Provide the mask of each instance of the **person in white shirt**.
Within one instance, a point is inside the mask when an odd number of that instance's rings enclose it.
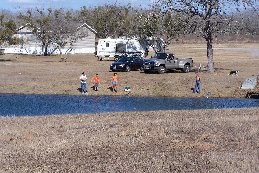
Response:
[[[86,83],[87,77],[83,71],[80,77],[81,85],[81,90],[83,95],[84,93],[87,94],[88,93],[87,90],[87,81]]]

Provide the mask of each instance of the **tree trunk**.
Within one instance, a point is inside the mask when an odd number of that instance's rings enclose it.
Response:
[[[214,72],[214,64],[213,55],[213,51],[212,42],[209,40],[207,40],[207,52],[208,66],[208,71],[212,73]]]
[[[48,46],[46,44],[44,47],[44,56],[48,56]]]
[[[42,45],[42,51],[44,56],[47,56],[48,54],[48,48],[47,50],[48,46],[47,44],[43,42]]]
[[[215,72],[214,71],[214,67],[213,52],[213,45],[212,47],[213,41],[212,30],[210,21],[207,21],[206,30],[206,35],[207,47],[207,51],[208,67],[208,71],[211,73]]]

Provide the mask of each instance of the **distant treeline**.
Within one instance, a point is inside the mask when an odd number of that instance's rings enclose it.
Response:
[[[204,28],[199,23],[200,21],[187,15],[183,12],[179,11],[179,12],[169,10],[165,11],[161,11],[161,6],[154,6],[149,9],[144,9],[134,8],[130,6],[106,5],[98,7],[92,8],[83,7],[79,10],[57,9],[40,9],[38,8],[26,10],[18,12],[12,12],[4,10],[0,11],[0,44],[8,43],[9,44],[18,44],[19,40],[12,39],[12,36],[20,26],[30,23],[36,34],[42,32],[38,37],[46,41],[46,43],[55,41],[56,42],[61,41],[60,46],[68,43],[62,42],[65,39],[75,31],[76,27],[81,24],[86,23],[97,31],[97,36],[100,38],[125,36],[130,37],[148,38],[149,37],[158,37],[163,38],[169,42],[204,41],[203,36],[200,31]],[[229,15],[225,14],[223,24],[218,30],[213,32],[214,36],[214,42],[237,41],[254,41],[259,40],[259,17],[256,11],[250,9]]]

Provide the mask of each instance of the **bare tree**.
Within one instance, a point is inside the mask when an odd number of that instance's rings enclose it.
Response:
[[[105,6],[100,6],[93,9],[89,9],[85,7],[81,8],[79,15],[79,20],[85,22],[94,27],[97,32],[98,33],[100,38],[104,38],[109,36],[112,37],[127,36],[130,32],[131,27],[133,26],[132,21],[132,8],[130,7],[126,7],[114,5],[103,5]]]
[[[53,32],[51,31],[51,27],[52,25],[50,17],[52,14],[52,9],[45,10],[43,9],[38,9],[38,8],[35,10],[29,10],[24,14],[20,13],[19,18],[23,19],[25,22],[31,24],[28,26],[30,26],[37,38],[41,41],[42,45],[42,51],[43,51],[45,56],[48,55],[48,48],[49,46],[52,42],[52,38]]]
[[[191,17],[189,26],[192,31],[196,31],[200,29],[203,36],[207,43],[207,48],[208,68],[209,72],[214,72],[213,48],[213,42],[214,34],[220,30],[222,25],[223,27],[228,21],[227,13],[230,13],[231,11],[256,5],[256,0],[159,0],[158,3],[165,6],[170,10],[183,13]]]
[[[60,50],[60,54],[62,54],[61,49],[65,47],[65,46],[69,44],[70,45],[80,37],[75,35],[77,31],[77,26],[79,25],[76,18],[75,19],[75,14],[73,14],[73,11],[68,11],[61,8],[62,9],[57,9],[53,11],[53,15],[50,17],[52,21],[51,32],[52,30],[52,42],[57,45],[56,48]]]
[[[170,30],[171,22],[170,24],[166,23],[170,17],[169,13],[164,15],[164,21],[160,16],[160,10],[158,6],[151,7],[153,9],[148,9],[134,8],[129,5],[127,6],[119,6],[115,5],[106,5],[97,7],[93,9],[84,7],[80,9],[79,18],[80,20],[92,25],[96,29],[98,33],[100,38],[111,37],[118,37],[122,36],[131,37],[136,37],[140,40],[143,45],[157,45],[161,43],[160,39],[162,34],[164,37],[162,38],[167,44],[171,38],[172,39],[177,29],[176,28],[180,28],[182,25],[179,24],[179,22],[172,21],[175,25],[174,30]],[[158,51],[162,51],[160,48]],[[180,17],[176,19],[180,19]],[[152,38],[152,40],[149,39]]]
[[[158,3],[154,5],[151,9],[146,9],[134,8],[129,5],[127,6],[107,5],[91,8],[82,7],[77,13],[64,9],[31,9],[15,18],[9,18],[13,15],[0,14],[0,20],[1,24],[0,29],[1,40],[8,38],[10,40],[13,30],[15,30],[14,24],[18,21],[18,24],[30,23],[34,33],[41,42],[44,53],[46,56],[49,45],[53,45],[60,49],[69,44],[71,44],[88,33],[79,33],[77,27],[84,23],[86,23],[94,28],[97,32],[100,38],[111,36],[112,37],[126,36],[127,37],[138,37],[145,44],[156,44],[152,42],[145,43],[149,37],[159,41],[158,37],[163,39],[165,43],[169,44],[172,39],[183,35],[190,34],[197,36],[203,36],[207,43],[208,68],[210,72],[214,72],[213,47],[212,47],[215,36],[219,35],[223,36],[227,34],[230,36],[235,35],[258,35],[259,30],[258,21],[258,15],[244,11],[244,7],[251,7],[258,8],[258,3],[254,0],[164,0],[158,0]],[[241,9],[243,15],[238,15],[236,9]],[[7,30],[12,32],[8,32],[3,28],[10,28]],[[5,23],[8,21],[14,23]]]
[[[75,22],[73,13],[69,11],[67,11],[61,8],[62,9],[57,9],[53,10],[52,8],[48,8],[47,10],[43,9],[39,9],[37,8],[34,10],[29,10],[24,14],[20,14],[19,17],[25,21],[27,23],[29,23],[33,31],[33,32],[41,42],[42,44],[42,49],[44,53],[45,56],[49,54],[48,49],[49,45],[56,45],[56,48],[60,49],[64,47],[68,43],[72,42],[70,38],[72,38],[71,36],[75,33],[77,28]]]
[[[259,15],[258,11],[251,10],[247,10],[243,12],[235,15],[233,18],[235,22],[236,26],[235,28],[238,33],[239,36],[243,35],[252,36],[259,35]]]

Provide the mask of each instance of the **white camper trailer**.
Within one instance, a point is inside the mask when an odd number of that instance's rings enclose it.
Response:
[[[133,39],[121,38],[114,39],[110,38],[105,38],[107,39],[99,39],[97,47],[96,57],[97,55],[99,61],[100,60],[108,59],[113,59],[117,56],[123,53],[128,53],[137,52],[142,54],[143,56],[145,51],[144,49],[141,45],[137,39]]]

